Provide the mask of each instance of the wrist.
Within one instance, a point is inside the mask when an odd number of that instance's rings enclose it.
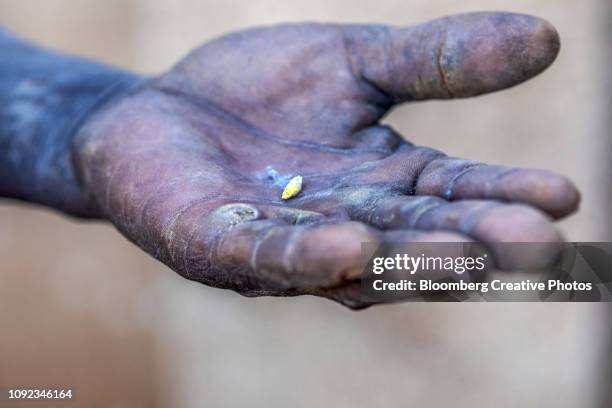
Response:
[[[104,144],[106,131],[96,124],[108,115],[113,115],[115,105],[120,102],[123,98],[138,92],[149,80],[145,78],[136,76],[120,77],[103,92],[92,106],[84,112],[74,124],[69,132],[70,142],[70,163],[73,176],[73,183],[78,192],[81,207],[85,213],[79,215],[89,218],[107,218],[98,201],[99,197],[95,197],[95,192],[101,190],[91,185],[91,167],[95,165],[91,158],[99,147]]]
[[[50,52],[30,45],[15,38],[4,32],[0,32],[0,54],[6,63],[0,66],[0,148],[0,196],[14,198],[48,206],[73,215],[85,217],[98,217],[96,210],[92,207],[80,184],[75,170],[73,154],[76,134],[81,126],[98,110],[123,91],[142,80],[135,75],[106,66],[78,58]]]

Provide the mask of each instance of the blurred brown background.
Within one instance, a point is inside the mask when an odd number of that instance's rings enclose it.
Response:
[[[251,299],[185,281],[132,246],[109,226],[75,221],[47,211],[4,201],[0,207],[0,386],[57,386],[74,388],[76,399],[72,406],[105,407],[249,407],[478,406],[513,407],[517,406],[566,407],[610,406],[603,392],[612,380],[608,370],[610,307],[597,304],[409,304],[374,308],[356,314],[319,298]],[[579,185],[584,196],[580,212],[559,225],[570,241],[612,240],[609,151],[610,61],[609,0],[560,1],[556,0],[380,0],[376,2],[349,0],[250,1],[244,0],[44,0],[0,1],[0,22],[20,35],[45,45],[148,73],[163,71],[196,45],[222,33],[249,26],[286,21],[309,20],[409,24],[451,13],[489,9],[516,11],[538,15],[554,23],[562,36],[562,51],[556,64],[541,76],[523,86],[489,96],[456,102],[430,102],[407,106],[394,112],[388,119],[412,141],[442,149],[448,153],[485,161],[551,169],[564,173]]]

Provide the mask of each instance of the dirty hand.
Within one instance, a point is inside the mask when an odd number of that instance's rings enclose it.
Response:
[[[491,245],[504,241],[562,241],[551,221],[575,211],[580,195],[567,179],[551,172],[489,165],[447,156],[437,150],[412,145],[379,120],[396,104],[421,100],[468,97],[513,86],[541,72],[556,58],[560,41],[553,26],[535,17],[503,13],[479,13],[454,16],[407,28],[368,25],[296,24],[254,29],[231,34],[199,47],[169,71],[112,102],[85,124],[78,134],[76,159],[79,176],[99,215],[110,219],[129,239],[185,277],[251,296],[313,294],[328,297],[355,308],[363,305],[353,289],[360,278],[360,246],[361,242],[477,240]],[[303,175],[303,189],[294,199],[280,200],[284,185],[294,175]]]

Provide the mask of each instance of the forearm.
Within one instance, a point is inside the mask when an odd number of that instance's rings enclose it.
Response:
[[[0,196],[15,198],[50,206],[73,215],[84,216],[96,216],[80,186],[73,165],[73,141],[76,131],[97,109],[110,101],[115,96],[143,80],[135,75],[100,64],[74,57],[50,52],[25,43],[0,28],[0,134]]]

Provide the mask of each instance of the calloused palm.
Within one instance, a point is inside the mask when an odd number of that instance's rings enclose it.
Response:
[[[395,104],[423,99],[468,97],[509,87],[540,73],[553,61],[560,47],[557,33],[549,23],[534,17],[504,13],[477,13],[449,17],[409,28],[368,25],[296,24],[253,29],[227,35],[199,47],[169,71],[110,104],[80,130],[76,160],[85,189],[101,211],[131,240],[187,278],[250,295],[319,294],[355,307],[363,305],[354,291],[346,290],[360,280],[360,242],[477,240],[492,245],[505,241],[561,241],[550,219],[564,216],[576,209],[580,195],[566,178],[546,171],[493,166],[447,156],[436,150],[412,145],[379,120]],[[303,191],[288,202],[280,200],[281,189],[291,176],[300,174],[304,179]]]

